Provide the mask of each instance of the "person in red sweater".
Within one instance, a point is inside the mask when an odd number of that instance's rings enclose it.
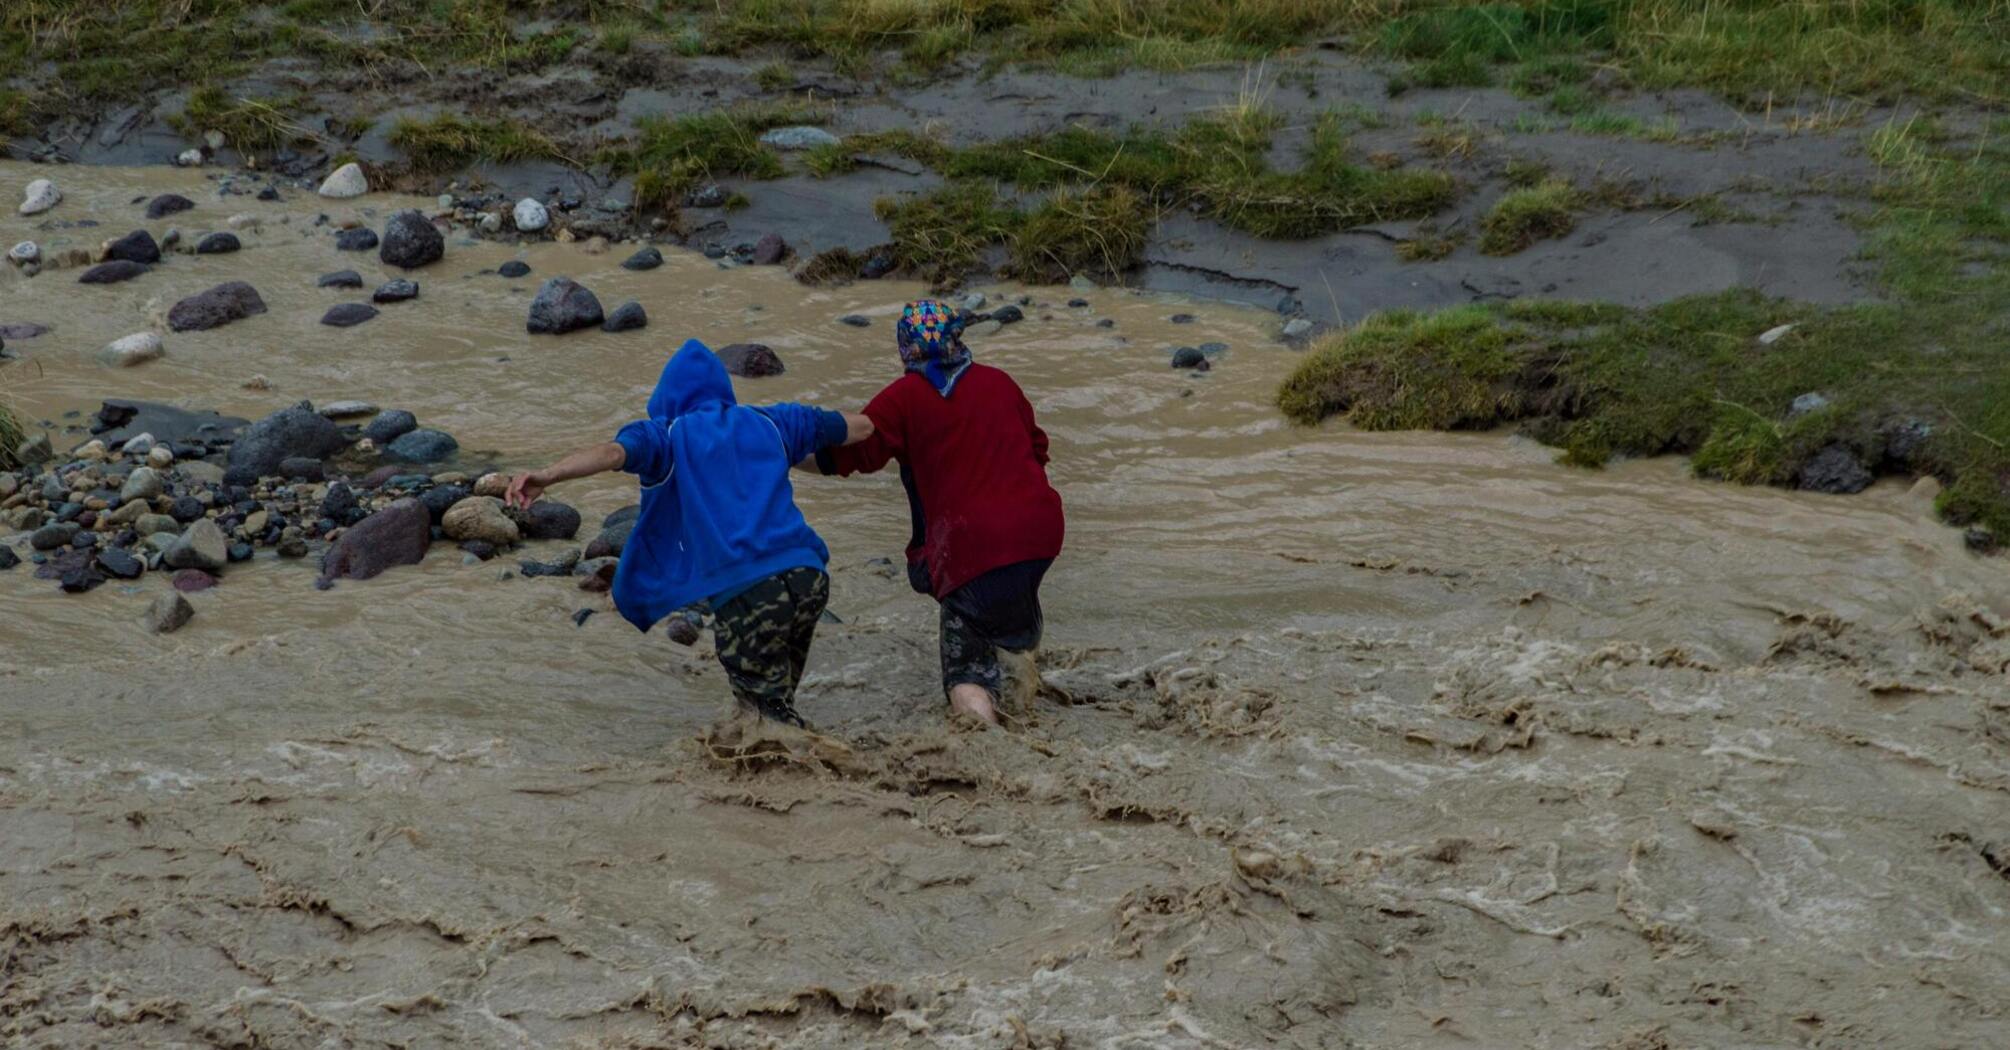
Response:
[[[1064,542],[1063,503],[1045,474],[1050,447],[1022,390],[1006,371],[974,362],[961,339],[964,318],[938,301],[922,300],[906,305],[896,331],[904,374],[878,393],[863,410],[874,424],[873,437],[855,445],[823,449],[816,458],[824,474],[871,473],[897,461],[910,504],[912,535],[906,553],[910,584],[940,603],[940,642],[943,682],[952,711],[995,725],[1003,677],[998,650],[1027,653],[1038,647],[1044,624],[1037,590]]]

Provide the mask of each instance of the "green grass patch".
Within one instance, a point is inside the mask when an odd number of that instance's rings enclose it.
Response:
[[[536,159],[563,159],[563,153],[551,139],[523,122],[507,118],[485,120],[446,113],[426,120],[402,118],[395,123],[387,140],[405,153],[416,171],[441,174],[476,163],[508,163]]]
[[[701,184],[730,176],[760,179],[777,178],[785,171],[777,153],[759,141],[762,132],[815,118],[805,106],[775,105],[700,113],[677,118],[645,117],[638,125],[638,135],[632,142],[602,150],[598,159],[619,175],[633,175],[636,180],[636,202],[639,207],[674,206],[687,192]]]
[[[988,251],[1007,242],[1024,219],[1018,211],[999,201],[995,189],[985,183],[957,183],[927,195],[909,198],[881,198],[875,205],[875,214],[890,227],[895,258],[901,267],[937,285],[951,285],[980,264]]]
[[[1512,255],[1541,240],[1563,236],[1573,228],[1580,194],[1570,183],[1551,178],[1531,187],[1512,190],[1501,198],[1482,220],[1480,250],[1487,255]]]
[[[228,145],[244,155],[275,151],[295,140],[312,137],[310,132],[296,123],[292,116],[304,105],[298,97],[251,98],[234,96],[215,85],[202,85],[192,92],[182,112],[169,119],[170,125],[189,138],[199,138],[211,130],[222,133]]]
[[[1110,277],[1126,272],[1141,262],[1150,218],[1148,202],[1137,192],[1119,184],[1076,191],[1063,189],[1056,192],[1024,218],[1010,237],[1009,275],[1038,283],[1063,283],[1076,274]]]
[[[12,470],[20,465],[16,457],[16,451],[25,438],[25,433],[13,408],[4,401],[0,401],[0,470]]]
[[[2010,537],[2010,355],[2004,354],[2010,314],[2010,121],[1998,119],[1980,133],[1957,138],[1921,121],[1890,123],[1867,134],[1867,149],[1882,167],[1865,233],[1890,300],[1830,309],[1765,298],[1747,289],[1689,298],[1644,310],[1536,301],[1377,316],[1318,345],[1279,390],[1279,407],[1300,423],[1336,416],[1367,428],[1519,426],[1557,448],[1566,463],[1593,467],[1615,456],[1690,453],[1697,474],[1745,483],[1797,484],[1812,457],[1846,455],[1871,472],[1932,474],[1946,484],[1938,503],[1945,518]],[[1822,394],[1826,406],[1796,414],[1793,400],[1807,392]],[[1794,326],[1770,345],[1756,337],[1781,324]]]

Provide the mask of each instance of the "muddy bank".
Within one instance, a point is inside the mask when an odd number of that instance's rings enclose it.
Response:
[[[782,179],[715,178],[723,196],[744,194],[749,208],[636,209],[636,184],[596,162],[604,148],[635,138],[640,120],[785,103],[840,137],[909,130],[955,148],[1084,128],[1170,127],[1257,103],[1280,122],[1272,162],[1284,171],[1301,165],[1320,116],[1338,111],[1359,123],[1348,144],[1355,158],[1450,174],[1459,186],[1455,204],[1423,221],[1373,223],[1299,241],[1256,238],[1177,208],[1156,215],[1139,267],[1121,276],[1124,282],[1272,308],[1292,298],[1292,313],[1325,323],[1353,321],[1369,310],[1530,296],[1600,299],[1640,306],[1737,286],[1828,304],[1872,295],[1851,215],[1872,172],[1860,146],[1864,131],[1892,114],[1828,102],[1746,113],[1699,91],[1643,93],[1604,87],[1599,110],[1627,131],[1584,134],[1534,100],[1497,89],[1411,90],[1390,98],[1390,70],[1345,52],[1315,50],[1250,68],[1220,67],[1085,80],[1037,70],[956,68],[913,85],[850,78],[810,63],[777,80],[769,58],[684,57],[648,45],[622,57],[596,55],[546,72],[505,76],[488,70],[331,70],[300,61],[277,62],[227,85],[230,98],[289,98],[293,146],[247,158],[226,141],[208,160],[228,167],[249,159],[309,186],[337,159],[361,158],[383,184],[413,191],[568,203],[559,218],[601,231],[663,232],[695,250],[728,248],[779,232],[806,258],[831,247],[867,251],[890,240],[873,202],[931,191],[942,177],[914,161],[867,150],[851,172],[822,179],[803,171],[803,154],[785,154]],[[109,112],[72,113],[12,142],[11,155],[87,163],[166,163],[201,140],[177,124],[190,93],[176,90]],[[398,121],[447,114],[514,121],[549,137],[563,159],[475,166],[445,175],[415,175],[390,134]],[[1535,164],[1602,193],[1570,235],[1502,260],[1476,248],[1479,218]],[[1406,242],[1446,239],[1441,258],[1406,258]]]
[[[826,737],[768,736],[721,723],[727,688],[708,648],[637,634],[572,585],[439,556],[324,593],[307,565],[261,554],[191,600],[196,619],[163,639],[138,621],[158,579],[74,597],[0,571],[0,710],[0,1034],[25,1046],[265,1044],[1107,1047],[1997,1045],[2010,1029],[1993,991],[2010,979],[2001,809],[2010,784],[2010,567],[1969,556],[1917,495],[1887,482],[1852,500],[1692,482],[1672,459],[1564,472],[1545,449],[1500,435],[1365,434],[1284,425],[1270,399],[1296,355],[1273,340],[1274,314],[1124,292],[993,287],[993,300],[1029,294],[1028,318],[972,343],[1022,381],[1053,438],[1071,545],[1049,582],[1048,684],[1013,732],[969,735],[942,729],[931,613],[887,563],[905,539],[905,509],[893,480],[803,482],[800,501],[832,546],[835,623],[820,631],[801,704]],[[179,256],[122,285],[78,286],[71,270],[0,281],[0,322],[53,326],[11,345],[7,396],[60,445],[106,395],[145,397],[255,418],[302,397],[400,404],[506,468],[604,437],[637,410],[669,346],[684,336],[774,346],[788,371],[738,385],[743,399],[859,404],[892,375],[891,317],[920,286],[896,281],[806,290],[777,267],[721,267],[683,252],[642,273],[580,245],[449,242],[414,299],[353,330],[324,327],[320,273],[355,266],[371,285],[399,274],[335,248],[319,202],[287,199],[231,255]],[[250,206],[192,172],[69,168],[61,230],[0,213],[0,239],[96,240],[139,223],[133,198],[177,190],[197,203],[173,222],[203,232]],[[183,296],[234,278],[257,284],[268,311],[210,332],[169,333],[161,359],[114,372],[94,355]],[[650,311],[651,329],[533,339],[521,327],[537,279],[562,272]],[[632,485],[608,478],[563,491],[593,520],[633,499]],[[1175,346],[1227,343],[1204,377],[1167,367]],[[407,200],[375,195],[350,206],[376,223]]]

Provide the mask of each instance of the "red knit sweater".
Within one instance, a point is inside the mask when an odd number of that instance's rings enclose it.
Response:
[[[822,461],[826,471],[845,475],[878,471],[890,461],[899,461],[911,504],[914,532],[906,553],[910,563],[925,562],[935,598],[942,598],[985,571],[1018,562],[1057,557],[1063,544],[1063,503],[1047,479],[1048,438],[1035,422],[1031,406],[1015,381],[1000,369],[973,362],[945,399],[920,374],[905,374],[878,393],[863,410],[875,423],[875,436],[857,445],[828,449]]]

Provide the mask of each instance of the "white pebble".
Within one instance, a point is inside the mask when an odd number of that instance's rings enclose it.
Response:
[[[105,364],[116,367],[129,367],[160,358],[164,352],[163,343],[159,335],[152,332],[142,332],[123,337],[106,346],[100,353],[100,360]]]
[[[192,148],[178,154],[175,162],[178,167],[194,167],[201,166],[204,161],[204,155],[200,149]]]
[[[368,179],[359,164],[352,162],[339,167],[325,179],[318,191],[321,196],[338,199],[359,197],[369,191]]]
[[[48,211],[57,205],[62,199],[62,195],[53,182],[47,179],[36,179],[28,184],[25,189],[23,203],[17,208],[20,215],[33,215]]]
[[[25,265],[39,261],[41,254],[39,246],[34,241],[22,241],[15,245],[8,253],[8,259],[17,265]]]
[[[513,218],[517,229],[524,232],[534,232],[544,230],[549,225],[549,212],[542,203],[533,198],[524,198],[517,203],[514,209]]]

